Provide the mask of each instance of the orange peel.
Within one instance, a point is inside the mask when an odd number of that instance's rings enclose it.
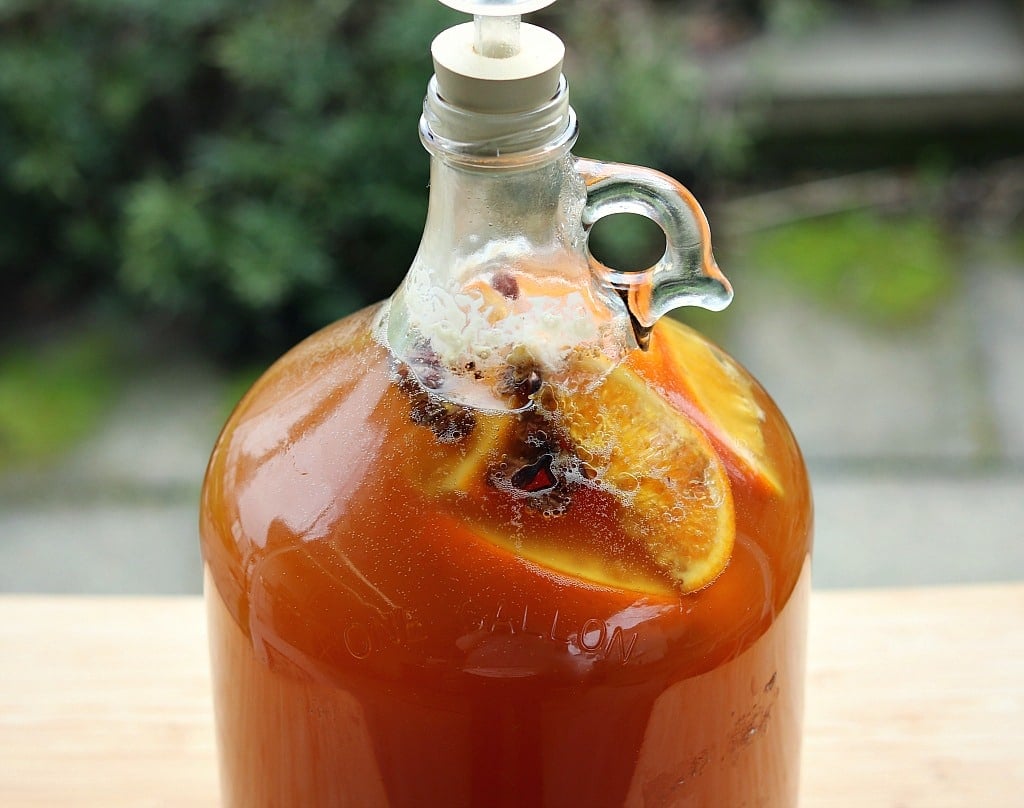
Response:
[[[667,382],[669,389],[676,390],[698,410],[709,431],[756,478],[762,481],[777,494],[782,494],[784,489],[777,470],[772,466],[766,448],[763,429],[766,415],[756,398],[754,381],[747,372],[725,353],[687,326],[666,318],[655,330],[650,353],[660,353],[674,381]]]

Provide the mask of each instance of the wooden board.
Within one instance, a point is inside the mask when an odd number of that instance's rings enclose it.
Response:
[[[802,800],[803,808],[1024,808],[1024,584],[813,594]],[[67,598],[0,596],[0,806],[96,807],[139,806],[216,806],[217,785],[203,611],[199,598]]]
[[[1024,585],[815,593],[812,603],[801,805],[810,808],[1024,808]]]

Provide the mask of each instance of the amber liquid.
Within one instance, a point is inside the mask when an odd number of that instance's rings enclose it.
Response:
[[[285,356],[261,379],[232,416],[214,452],[205,484],[201,516],[223,796],[225,806],[560,806],[792,806],[796,805],[806,603],[809,584],[810,501],[802,461],[782,418],[758,387],[766,445],[786,495],[758,483],[739,463],[728,463],[736,512],[736,544],[729,567],[707,588],[683,596],[659,586],[627,588],[544,564],[543,528],[569,553],[621,553],[627,574],[652,575],[617,526],[616,502],[584,488],[555,519],[510,501],[499,492],[439,492],[422,483],[432,468],[448,468],[465,448],[437,442],[429,427],[413,422],[410,398],[396,383],[392,358],[369,335],[372,312],[364,312],[321,332]]]

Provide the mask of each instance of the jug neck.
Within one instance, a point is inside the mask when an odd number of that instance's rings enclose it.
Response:
[[[387,313],[386,340],[392,352],[430,389],[445,398],[483,408],[509,409],[520,405],[500,389],[513,365],[522,374],[526,367],[552,381],[564,379],[579,352],[602,353],[612,365],[636,345],[622,298],[593,274],[588,256],[583,218],[588,193],[570,152],[576,137],[576,123],[563,78],[558,93],[545,107],[511,115],[474,114],[445,104],[432,81],[421,122],[421,137],[432,158],[428,215],[420,247],[407,276],[391,300]]]
[[[583,182],[575,170],[567,148],[542,162],[501,170],[469,168],[436,154],[431,159],[429,208],[417,259],[436,281],[456,280],[469,281],[478,276],[502,271],[555,276],[582,284],[591,282],[584,250],[586,239],[582,223],[582,210],[587,198]]]

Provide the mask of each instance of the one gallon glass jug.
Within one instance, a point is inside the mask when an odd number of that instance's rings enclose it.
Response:
[[[561,72],[563,44],[515,16],[551,2],[453,2],[477,19],[439,35],[419,134],[432,158],[429,213],[419,253],[393,298],[325,328],[282,357],[249,391],[227,422],[210,459],[202,497],[201,518],[223,803],[226,808],[350,806],[354,808],[636,806],[796,806],[811,522],[810,493],[800,452],[775,404],[742,367],[702,336],[662,315],[683,304],[722,309],[733,293],[713,260],[706,219],[687,189],[653,170],[575,158],[576,121]],[[599,264],[586,248],[589,229],[601,217],[623,211],[653,218],[667,236],[665,257],[645,272],[622,273]]]

